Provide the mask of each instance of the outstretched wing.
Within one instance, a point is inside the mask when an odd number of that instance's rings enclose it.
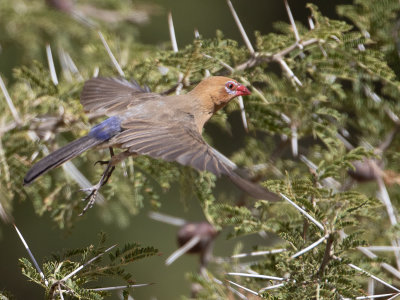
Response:
[[[93,78],[85,82],[81,95],[81,104],[83,105],[85,112],[93,112],[110,116],[119,114],[132,106],[147,100],[160,98],[162,96],[156,93],[151,93],[148,87],[142,88],[137,82],[128,80],[121,78],[108,78],[96,77],[98,78]]]
[[[112,138],[109,144],[117,144],[122,148],[128,149],[131,153],[136,153],[162,159],[168,161],[175,161],[183,165],[190,166],[198,170],[203,171],[207,170],[218,176],[225,175],[229,177],[238,187],[245,191],[254,198],[275,201],[280,199],[277,195],[250,181],[241,177],[236,173],[237,167],[234,163],[206,143],[198,131],[193,122],[183,122],[179,124],[158,123],[157,121],[137,119],[129,119],[122,124],[124,131]]]

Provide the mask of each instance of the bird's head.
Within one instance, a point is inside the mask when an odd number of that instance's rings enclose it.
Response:
[[[209,77],[201,81],[190,93],[198,98],[202,101],[214,105],[214,112],[225,106],[229,101],[238,96],[248,95],[252,94],[245,86],[239,83],[235,80],[227,77],[219,76],[212,76],[214,77]]]

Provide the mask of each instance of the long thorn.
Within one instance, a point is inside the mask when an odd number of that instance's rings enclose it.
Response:
[[[111,60],[118,72],[120,76],[125,77],[125,75],[122,69],[112,52],[103,35],[99,30],[98,32],[99,36]]]
[[[238,27],[244,41],[249,51],[252,55],[256,52],[255,51],[244,29],[243,25],[242,25],[238,16],[230,0],[227,0],[227,4],[232,14],[236,24]]]
[[[295,23],[290,7],[287,0],[284,0],[285,7],[287,11],[288,16],[293,29],[296,41],[298,42],[300,41],[300,37],[296,26]]]
[[[400,292],[400,290],[392,285],[379,278],[372,274],[364,270],[359,267],[354,265],[355,264],[349,264],[347,265],[354,269],[358,271],[363,273],[379,282],[384,285],[398,292]]]
[[[309,251],[317,246],[321,243],[328,238],[329,235],[325,235],[325,236],[321,238],[312,244],[305,248],[295,254],[291,256],[292,259],[302,255],[303,254]]]
[[[228,272],[230,273],[226,273],[226,275],[237,276],[248,277],[264,279],[279,281],[283,281],[287,280],[285,278],[272,276],[266,275],[254,274],[244,273],[232,272]]]
[[[175,33],[173,21],[172,17],[172,13],[170,11],[168,14],[168,22],[170,37],[173,51],[176,52],[178,52],[178,47]]]
[[[103,252],[91,259],[82,265],[77,268],[73,271],[64,277],[61,281],[65,281],[73,276],[85,267],[90,264],[97,259],[115,247],[117,245],[114,245],[110,247]]]
[[[8,105],[12,115],[14,119],[17,124],[21,124],[22,123],[17,110],[16,109],[10,96],[7,90],[1,75],[0,76],[0,87],[2,91]]]
[[[303,209],[298,206],[297,204],[292,201],[286,196],[284,194],[280,193],[281,196],[293,206],[301,213],[305,216],[311,221],[318,227],[323,231],[324,231],[324,229],[323,225],[310,215]]]
[[[244,300],[248,300],[248,298],[244,295],[235,289],[230,286],[228,286],[228,289],[235,294],[240,298]],[[223,285],[222,281],[218,280],[217,278],[213,278],[213,281],[219,285]]]
[[[232,281],[228,280],[226,281],[229,282],[229,283],[238,287],[246,291],[258,296],[259,295],[258,292],[252,290],[236,283]]]
[[[292,155],[295,157],[299,156],[298,155],[298,138],[297,129],[296,125],[292,124],[291,127],[291,139]]]
[[[48,282],[38,264],[30,249],[22,235],[15,224],[13,224],[14,227],[18,235],[27,251],[34,265],[41,277],[44,281],[46,286],[48,286]]]
[[[287,251],[286,249],[273,249],[275,250],[259,251],[247,253],[241,253],[234,255],[231,256],[231,258],[239,258],[255,256],[265,255],[272,254],[281,253]]]
[[[242,121],[245,131],[248,132],[248,126],[246,116],[245,107],[244,109],[244,104],[242,96],[237,97],[239,105],[240,108]]]
[[[176,226],[180,226],[179,227],[184,225],[188,222],[187,221],[181,218],[179,218],[171,216],[157,212],[149,212],[148,216],[152,219],[158,221],[168,224]]]
[[[145,284],[137,284],[121,286],[105,287],[101,288],[97,288],[89,289],[91,291],[107,291],[118,290],[130,288],[134,288],[148,286],[154,284],[152,283],[147,283]]]
[[[49,66],[50,73],[51,77],[52,80],[54,85],[56,86],[58,85],[58,81],[57,74],[56,74],[54,62],[50,45],[48,43],[46,46],[46,53]]]
[[[273,285],[263,288],[259,290],[259,293],[261,293],[267,290],[269,290],[277,288],[284,286],[284,283],[280,283],[280,284]]]
[[[168,266],[174,262],[177,259],[188,251],[196,245],[200,240],[201,239],[199,235],[195,235],[195,236],[188,241],[188,242],[178,249],[171,254],[167,259],[165,263]]]

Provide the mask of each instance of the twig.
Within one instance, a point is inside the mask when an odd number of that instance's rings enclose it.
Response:
[[[62,300],[64,300],[63,293],[61,289],[61,287],[59,284],[58,287],[60,298]]]
[[[44,281],[45,285],[48,286],[48,282],[38,264],[30,249],[22,235],[15,224],[13,224],[14,227],[18,235],[27,251],[35,267],[40,275],[40,276]]]
[[[46,46],[46,53],[49,66],[50,73],[51,77],[52,80],[54,85],[56,86],[58,85],[58,81],[57,74],[56,74],[54,62],[50,45],[48,43]]]
[[[326,246],[323,259],[321,263],[320,267],[317,273],[317,276],[321,276],[323,273],[326,266],[330,260],[331,258],[331,252],[334,239],[334,237],[332,233],[328,235]]]
[[[99,32],[98,30],[98,34],[111,60],[118,72],[120,76],[125,77],[125,75],[122,69],[112,52],[103,35],[100,30]]]
[[[276,61],[274,62],[279,62],[283,57],[290,53],[297,48],[299,44],[303,47],[306,47],[313,44],[321,42],[320,41],[320,40],[315,38],[311,38],[311,39],[304,41],[300,41],[298,44],[297,42],[273,55],[260,53],[260,54],[256,53],[245,62],[239,65],[234,68],[235,71],[242,71],[247,69],[258,65],[262,63],[266,63]]]
[[[186,243],[181,247],[172,253],[167,259],[165,263],[168,266],[174,262],[177,259],[188,251],[192,248],[199,242],[201,238],[199,235],[196,235],[192,238]]]
[[[305,216],[311,221],[318,227],[323,231],[324,231],[324,229],[323,225],[310,215],[303,209],[298,206],[297,204],[292,201],[286,196],[284,194],[280,193],[281,196],[293,206],[301,213]]]
[[[252,55],[255,53],[254,49],[244,29],[243,25],[242,25],[238,16],[230,0],[227,0],[227,4],[232,14],[236,24],[237,25],[239,30],[246,45],[249,51]]]

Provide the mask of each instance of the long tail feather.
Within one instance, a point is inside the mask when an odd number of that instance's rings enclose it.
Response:
[[[45,157],[35,164],[27,173],[24,179],[24,185],[30,184],[38,177],[44,174],[50,170],[55,168],[67,161],[79,155],[89,149],[103,142],[103,141],[90,136],[85,136],[68,144]]]

